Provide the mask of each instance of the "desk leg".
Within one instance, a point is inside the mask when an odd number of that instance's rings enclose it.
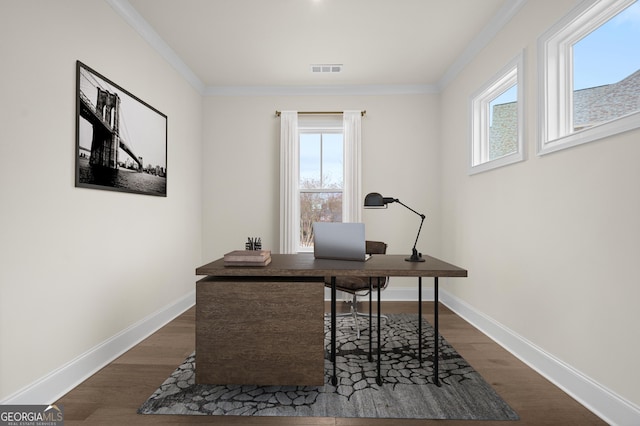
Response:
[[[435,338],[434,347],[434,382],[437,386],[441,386],[439,379],[439,346],[438,311],[438,277],[434,277],[434,340]]]
[[[369,362],[373,362],[372,345],[372,277],[369,277],[369,353],[368,358]]]
[[[380,277],[378,277],[377,293],[378,297],[377,304],[377,383],[380,387],[383,382],[381,376],[381,294]]]
[[[418,340],[419,338],[418,347],[418,356],[419,366],[422,367],[422,337],[423,339],[422,330],[422,277],[418,277],[418,311],[419,315],[418,320]]]
[[[333,363],[333,375],[331,381],[332,385],[337,386],[336,361],[336,277],[332,275],[331,280],[331,360]]]

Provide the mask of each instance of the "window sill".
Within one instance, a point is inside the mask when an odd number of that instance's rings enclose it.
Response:
[[[524,161],[524,156],[521,151],[516,153],[510,154],[493,160],[470,167],[468,173],[470,176],[512,164]]]
[[[624,117],[623,117],[586,129],[571,134],[547,141],[541,140],[538,149],[537,155],[541,156],[558,151],[587,143],[595,141],[640,128],[640,111]]]

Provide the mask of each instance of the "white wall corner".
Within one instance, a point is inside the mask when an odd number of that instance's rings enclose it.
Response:
[[[627,426],[640,425],[640,407],[626,400],[569,365],[551,355],[516,333],[446,291],[440,290],[440,301],[453,311],[551,382],[609,424],[614,425]]]
[[[195,290],[172,303],[153,313],[115,335],[29,385],[0,401],[0,405],[15,404],[51,404],[108,364],[187,310],[195,304]]]

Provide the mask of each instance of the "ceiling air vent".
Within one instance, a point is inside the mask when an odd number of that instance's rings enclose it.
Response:
[[[340,73],[342,70],[343,65],[341,64],[312,64],[311,67],[311,72],[314,73]]]

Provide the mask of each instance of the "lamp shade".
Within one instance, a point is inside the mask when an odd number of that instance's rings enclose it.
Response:
[[[364,208],[387,208],[387,204],[397,202],[398,200],[392,197],[384,197],[379,193],[372,192],[366,195],[364,202]]]
[[[372,208],[379,207],[383,207],[387,204],[384,201],[384,199],[380,193],[376,193],[374,192],[375,193],[370,193],[366,195],[364,202],[364,207]]]

